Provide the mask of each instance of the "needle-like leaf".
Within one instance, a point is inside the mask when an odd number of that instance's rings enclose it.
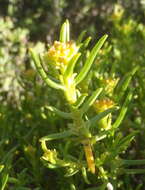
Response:
[[[46,109],[50,110],[50,111],[55,113],[59,116],[66,119],[71,119],[72,118],[72,114],[70,113],[65,112],[61,111],[58,109],[52,106],[45,106]]]
[[[82,94],[77,100],[75,104],[73,105],[75,108],[79,108],[81,106],[88,95],[89,94]]]
[[[98,96],[99,96],[103,89],[101,88],[100,88],[95,91],[93,93],[89,99],[84,103],[81,109],[81,113],[84,114],[90,107],[94,102]]]
[[[70,41],[70,25],[68,20],[66,20],[66,42]]]
[[[0,172],[3,170],[4,166],[5,165],[0,165]]]
[[[81,54],[82,53],[77,53],[77,54],[73,56],[73,57],[69,62],[66,70],[64,74],[64,79],[66,79],[70,77],[73,73],[75,65],[77,62]]]
[[[124,165],[145,165],[145,159],[141,159],[143,160],[121,160],[121,163]]]
[[[130,174],[144,174],[145,173],[145,169],[123,169],[123,173]]]
[[[89,56],[84,65],[84,66],[81,71],[77,76],[75,80],[75,83],[78,84],[84,79],[90,69],[91,66],[96,58],[97,55],[100,49],[104,43],[108,36],[109,35],[104,35],[97,43],[91,51]]]
[[[134,69],[133,67],[133,70],[127,73],[124,77],[118,84],[115,90],[115,93],[117,94],[116,98],[118,102],[120,99],[121,99],[128,87],[132,78],[136,72],[139,68],[137,65]]]
[[[122,107],[118,117],[117,118],[112,127],[112,128],[116,128],[119,127],[119,126],[124,118],[128,108],[128,105],[132,97],[132,93],[130,92],[129,92]]]
[[[69,131],[66,131],[58,133],[52,134],[45,136],[40,139],[40,142],[45,141],[49,141],[59,139],[65,138],[69,137],[73,135],[73,133],[70,129]]]
[[[4,190],[8,181],[9,175],[10,174],[5,173],[2,178],[1,181],[1,190]]]
[[[83,30],[79,36],[77,42],[77,44],[80,44],[82,41],[86,33],[86,30]]]
[[[88,184],[90,184],[90,181],[88,180],[87,171],[86,173],[86,168],[84,167],[82,167],[82,175],[84,179],[84,181]]]
[[[90,37],[89,37],[83,42],[82,49],[83,49],[87,48],[92,38]]]
[[[63,24],[60,31],[60,40],[59,38],[60,42],[64,42],[65,43],[69,41],[70,39],[70,35],[69,26],[69,22],[67,19]]]

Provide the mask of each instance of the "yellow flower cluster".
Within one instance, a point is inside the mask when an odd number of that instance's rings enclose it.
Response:
[[[52,62],[56,65],[57,69],[60,69],[66,66],[73,56],[77,53],[78,49],[78,48],[75,43],[71,41],[70,42],[62,43],[64,42],[55,41],[53,45],[48,51],[46,55],[48,60]]]
[[[108,94],[112,94],[114,89],[116,86],[119,80],[119,78],[115,78],[113,79],[109,78],[107,79],[103,79],[102,81],[105,86],[105,89]]]
[[[98,100],[93,104],[95,105],[93,105],[97,113],[98,111],[98,113],[101,112],[102,112],[106,110],[115,106],[115,104],[112,100],[108,99],[101,99],[103,100]]]

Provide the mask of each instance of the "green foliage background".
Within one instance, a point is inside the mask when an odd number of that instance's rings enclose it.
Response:
[[[86,189],[90,187],[95,187],[95,183],[89,186],[78,175],[71,178],[64,178],[62,169],[53,170],[49,170],[43,166],[40,160],[42,154],[38,140],[43,136],[49,133],[53,133],[58,131],[66,126],[65,121],[57,116],[49,112],[45,108],[46,105],[56,105],[61,108],[63,100],[58,101],[59,92],[53,91],[44,85],[38,76],[30,58],[29,59],[28,49],[34,46],[37,52],[42,52],[47,47],[41,42],[49,43],[58,38],[58,32],[63,21],[67,18],[71,21],[71,30],[72,38],[75,39],[82,30],[87,29],[88,34],[97,39],[105,33],[109,34],[109,39],[100,53],[97,62],[104,65],[103,69],[112,73],[116,72],[120,79],[129,71],[138,65],[139,69],[133,78],[129,88],[134,89],[134,96],[121,127],[122,134],[128,134],[134,130],[139,130],[140,132],[122,157],[129,159],[145,159],[145,154],[144,150],[145,146],[145,84],[145,28],[144,24],[145,10],[145,4],[144,0],[113,1],[97,0],[80,0],[76,1],[58,0],[35,0],[31,1],[27,0],[0,0],[0,162],[1,168],[5,165],[0,174],[0,189],[23,190],[39,189],[44,190],[50,189],[65,190],[74,189],[69,185],[75,182],[82,189]],[[118,182],[118,189],[125,190],[142,190],[145,184],[144,175],[133,175],[129,176],[124,174],[119,177]],[[116,2],[122,5],[124,13],[121,15],[114,12]],[[61,143],[57,147],[62,150]],[[52,143],[52,147],[57,145]]]

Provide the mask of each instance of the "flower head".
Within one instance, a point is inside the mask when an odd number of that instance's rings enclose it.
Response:
[[[111,79],[113,78],[109,78],[107,79],[103,79],[102,82],[104,84],[106,93],[112,95],[113,92],[119,80],[119,78],[115,78]]]
[[[93,105],[97,113],[98,111],[98,113],[101,112],[102,112],[106,110],[115,106],[115,104],[112,100],[108,99],[101,99],[103,100],[98,100],[93,104],[95,105]]]
[[[54,44],[53,44],[45,55],[46,60],[49,65],[49,63],[55,65],[56,69],[60,70],[63,73],[65,70],[67,65],[73,56],[77,53],[78,49],[78,48],[74,42],[73,41],[65,42],[67,43],[56,41],[55,40]]]

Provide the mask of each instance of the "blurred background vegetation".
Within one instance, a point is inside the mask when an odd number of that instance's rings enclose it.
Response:
[[[1,189],[22,190],[29,190],[33,189],[38,190],[50,189],[63,190],[69,189],[68,185],[70,184],[72,179],[67,179],[62,178],[61,170],[55,171],[50,171],[45,168],[40,161],[41,152],[38,140],[44,135],[53,132],[64,126],[64,121],[48,112],[44,106],[51,104],[58,104],[58,108],[62,103],[57,100],[58,92],[52,92],[57,95],[51,96],[51,89],[45,86],[39,78],[29,57],[28,49],[33,46],[39,52],[44,51],[48,44],[58,39],[58,33],[61,25],[67,17],[70,20],[72,39],[76,39],[82,30],[86,29],[88,35],[91,35],[93,39],[98,39],[105,33],[109,34],[109,39],[100,53],[97,60],[99,64],[105,64],[104,69],[114,72],[121,78],[138,64],[139,68],[129,87],[134,89],[134,97],[130,106],[126,117],[122,125],[122,130],[124,134],[135,129],[140,131],[135,140],[127,151],[124,157],[131,159],[141,159],[145,158],[145,137],[145,62],[145,0],[122,0],[118,1],[112,0],[78,0],[74,1],[62,0],[0,0],[0,170],[2,170],[0,174],[0,181]],[[125,190],[142,190],[145,183],[144,175],[122,175],[118,182],[118,189]],[[83,182],[75,179],[78,184]]]

